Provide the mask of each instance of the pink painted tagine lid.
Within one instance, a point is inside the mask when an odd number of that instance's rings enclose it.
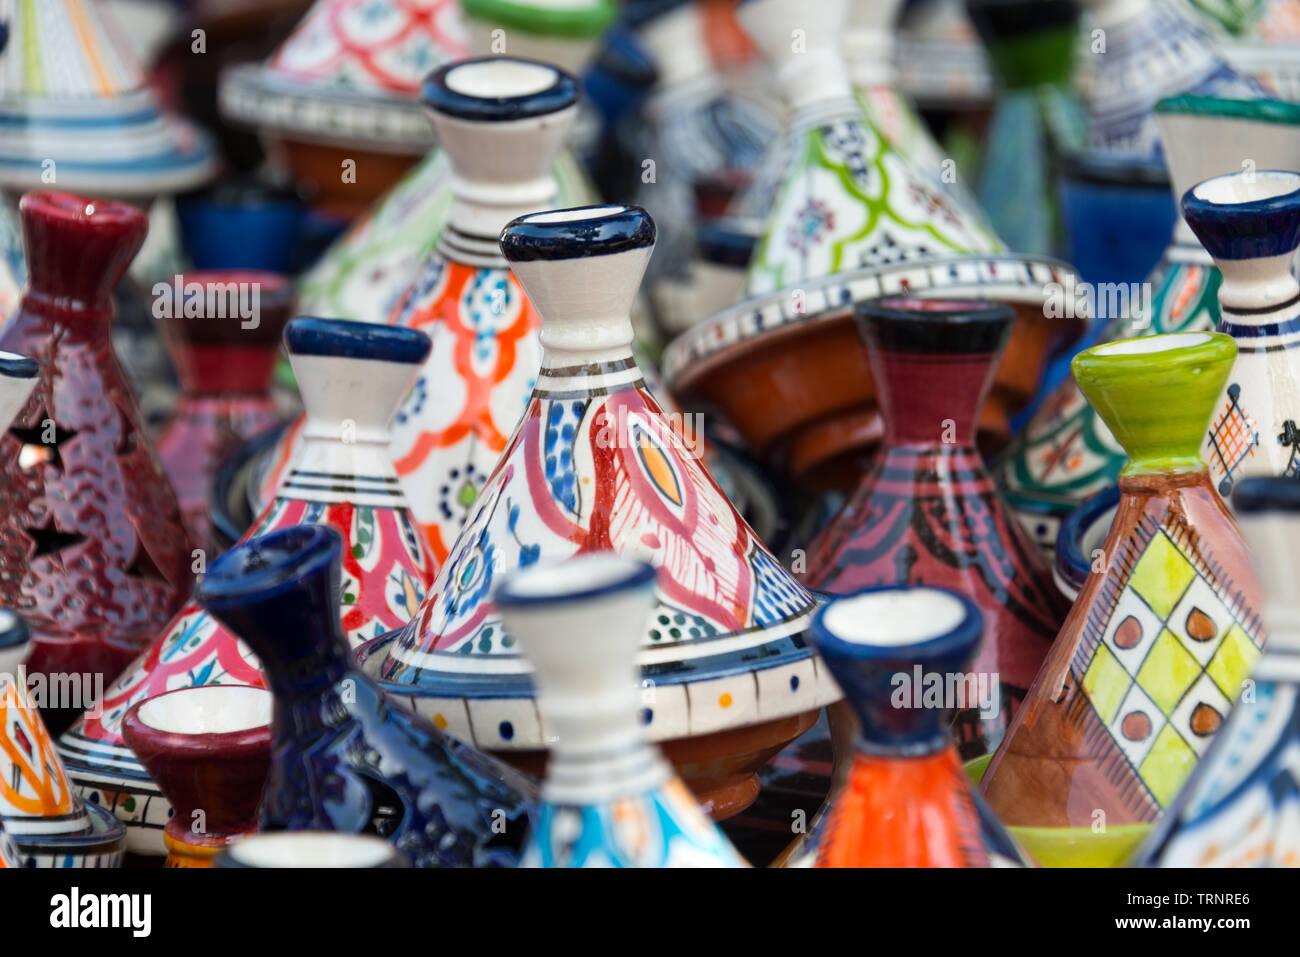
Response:
[[[400,153],[423,153],[434,141],[418,97],[422,78],[441,63],[468,54],[456,0],[318,0],[296,28],[264,64],[242,64],[223,73],[220,92],[222,113],[259,128],[305,139]]]
[[[779,565],[723,495],[694,449],[651,396],[632,353],[633,331],[628,312],[656,239],[654,221],[639,207],[611,205],[530,214],[513,221],[502,234],[501,248],[542,319],[543,365],[527,407],[418,614],[406,628],[358,650],[364,670],[381,677],[388,691],[477,747],[499,750],[541,750],[548,743],[534,698],[531,670],[490,596],[501,575],[537,562],[608,550],[649,562],[661,571],[655,601],[638,657],[644,686],[653,689],[653,704],[641,714],[648,736],[658,740],[692,737],[810,712],[840,696],[803,637],[816,600]]]
[[[424,332],[302,316],[286,326],[284,340],[307,411],[304,439],[274,500],[246,532],[245,539],[292,526],[321,524],[334,528],[344,540],[339,613],[342,630],[353,645],[404,625],[418,608],[435,569],[402,494],[388,454],[388,424],[431,346]],[[100,707],[88,712],[59,739],[58,746],[76,788],[91,801],[111,808],[128,826],[130,846],[137,854],[163,854],[161,831],[167,820],[169,804],[122,738],[121,722],[134,703],[180,687],[213,684],[263,686],[260,664],[251,649],[192,600],[154,634],[154,642],[105,690]]]
[[[43,0],[5,5],[11,39],[0,61],[0,160],[0,187],[19,190],[57,183],[60,189],[125,198],[146,198],[193,188],[211,178],[218,160],[209,138],[190,123],[162,112],[133,49],[115,21],[109,4],[80,0]]]

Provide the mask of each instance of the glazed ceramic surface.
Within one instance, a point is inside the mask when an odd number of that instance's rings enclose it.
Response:
[[[918,167],[929,171],[941,170],[946,156],[912,103],[899,88],[895,60],[894,25],[903,0],[851,0],[848,26],[844,36],[844,55],[854,90],[863,109],[874,124],[894,145]],[[944,184],[960,188],[958,183]]]
[[[1290,269],[1300,241],[1300,173],[1249,170],[1211,179],[1192,188],[1183,199],[1184,217],[1214,259],[1224,279],[1218,291],[1221,314],[1219,330],[1237,339],[1237,360],[1219,401],[1202,449],[1220,493],[1227,496],[1238,478],[1248,475],[1300,475],[1300,352],[1300,287]]]
[[[820,867],[973,867],[1014,866],[1024,863],[1022,853],[971,786],[949,736],[948,721],[956,704],[932,693],[937,688],[969,687],[949,679],[967,672],[975,658],[982,625],[981,611],[967,598],[939,587],[883,587],[868,589],[835,600],[817,613],[812,630],[813,642],[843,688],[859,722],[855,756],[845,786],[833,796],[830,810],[816,838],[816,865]]]
[[[164,830],[168,867],[211,867],[216,854],[255,829],[269,770],[272,696],[266,689],[227,685],[206,685],[176,689],[133,704],[122,720],[122,736],[153,779],[158,782],[174,811]]]
[[[292,294],[286,279],[267,272],[195,272],[180,274],[155,286],[155,318],[180,379],[181,391],[173,411],[158,435],[157,448],[163,468],[178,497],[191,542],[200,547],[209,547],[211,533],[209,514],[212,479],[218,466],[237,446],[275,426],[281,420],[270,389],[281,336],[292,309]]]
[[[260,658],[276,700],[272,722],[271,771],[260,821],[261,830],[326,830],[384,836],[416,866],[512,866],[517,863],[533,811],[534,788],[522,775],[443,734],[433,724],[392,705],[374,681],[357,670],[333,609],[339,607],[342,540],[331,528],[307,526],[279,531],[244,542],[214,562],[196,592],[204,609],[250,643]]]
[[[417,369],[428,355],[429,343],[424,333],[343,321],[303,318],[290,323],[283,336],[308,412],[303,439],[277,497],[256,520],[246,537],[298,524],[326,524],[336,529],[347,545],[342,561],[338,611],[344,632],[354,644],[403,625],[417,609],[435,568],[408,509],[387,453],[388,422]],[[91,801],[108,807],[129,825],[132,851],[155,855],[163,854],[161,832],[170,807],[121,736],[121,719],[133,704],[171,690],[194,685],[263,685],[257,658],[237,637],[190,600],[155,636],[154,643],[107,688],[99,713],[86,715],[61,738],[58,745],[78,790]]]
[[[642,691],[635,661],[646,621],[657,608],[655,567],[613,554],[595,552],[560,563],[541,563],[507,576],[494,591],[494,601],[534,667],[542,721],[554,736],[537,823],[521,862],[528,867],[741,867],[746,865],[654,746],[646,740],[637,716],[655,704]]]
[[[188,123],[164,115],[146,81],[146,74],[107,5],[86,0],[42,0],[7,4],[10,30],[22,40],[9,45],[0,66],[0,122],[8,132],[0,143],[0,185],[17,190],[57,183],[60,189],[119,197],[146,198],[191,188],[211,177],[217,160],[208,138]]]
[[[0,489],[0,602],[24,616],[35,637],[28,669],[34,673],[71,673],[107,683],[133,659],[178,606],[189,584],[191,555],[176,500],[144,430],[136,402],[111,346],[112,291],[144,237],[145,216],[132,206],[59,193],[31,193],[21,203],[30,280],[20,310],[0,331],[0,349],[32,356],[41,366],[34,392],[1,441],[0,452],[11,466]],[[87,700],[47,705],[66,712],[63,723],[87,704]]]
[[[1300,501],[1294,481],[1282,478],[1247,478],[1239,484],[1232,502],[1267,594],[1264,616],[1269,630],[1269,641],[1225,724],[1184,789],[1137,858],[1138,864],[1168,867],[1262,866],[1300,867],[1300,708],[1300,642],[1294,585],[1297,554],[1294,546]]]
[[[985,140],[978,187],[979,199],[997,233],[1016,251],[1050,255],[1060,248],[1063,236],[1055,186],[1063,155],[1084,145],[1087,117],[1070,84],[1078,31],[1078,7],[1064,0],[972,0],[966,5],[986,45],[1002,87]]]
[[[1023,523],[1043,548],[1053,550],[1061,520],[1084,499],[1113,484],[1127,457],[1072,379],[1066,379],[1036,412],[1020,436],[1000,458],[994,470],[997,481]],[[1155,111],[1175,194],[1179,196],[1204,179],[1238,170],[1247,159],[1263,168],[1300,168],[1300,107],[1269,100],[1244,101],[1205,96],[1182,96],[1161,101]],[[1180,215],[1163,258],[1149,278],[1150,304],[1128,286],[1095,287],[1093,295],[1106,297],[1110,321],[1100,337],[1107,342],[1139,335],[1215,330],[1220,318],[1218,294],[1222,276],[1207,253]]]
[[[1213,402],[1227,378],[1236,351],[1232,340],[1223,334],[1195,332],[1127,340],[1094,347],[1075,357],[1072,368],[1081,388],[1130,456],[1119,480],[1122,500],[1102,550],[1104,562],[1091,573],[1026,699],[981,782],[991,806],[1007,824],[1036,829],[1074,829],[1103,838],[1115,830],[1153,822],[1169,806],[1213,738],[1263,647],[1258,586],[1232,517],[1214,489],[1197,448]]]
[[[1167,96],[1192,93],[1248,100],[1269,95],[1259,83],[1236,73],[1215,51],[1212,40],[1200,24],[1169,0],[1088,0],[1085,27],[1093,31],[1088,54],[1081,59],[1081,80],[1090,114],[1089,137],[1091,146],[1159,159],[1160,137],[1151,113],[1156,103]]]
[[[423,151],[433,139],[416,97],[424,75],[445,61],[467,53],[455,0],[318,0],[266,63],[238,66],[222,78],[221,104],[225,114],[279,134],[401,151]]]
[[[974,425],[1000,352],[1010,334],[1013,317],[1009,307],[937,300],[884,300],[862,306],[858,313],[885,419],[884,443],[844,508],[809,547],[803,580],[810,588],[843,595],[871,585],[924,584],[955,588],[972,597],[988,624],[973,672],[988,685],[988,700],[956,709],[956,739],[962,758],[970,760],[994,749],[1025,695],[1067,610],[1052,582],[1049,567],[1003,502],[974,447]],[[929,387],[940,380],[946,384],[941,392]]]
[[[330,831],[288,831],[252,835],[238,842],[215,859],[213,866],[223,868],[336,868],[359,869],[407,867],[406,859],[388,842],[379,837]]]
[[[490,595],[501,574],[546,559],[560,559],[591,551],[612,551],[649,561],[664,572],[655,613],[647,624],[638,661],[656,696],[646,731],[655,740],[695,737],[803,715],[837,696],[799,637],[813,608],[813,596],[792,581],[722,495],[695,451],[651,397],[631,351],[633,335],[627,311],[655,239],[653,221],[637,207],[608,206],[534,214],[511,223],[501,245],[526,293],[542,315],[543,368],[525,413],[492,472],[417,618],[392,641],[362,651],[367,670],[382,675],[386,688],[480,748],[536,750],[546,742],[525,662]]]
[[[854,97],[839,49],[845,11],[843,0],[816,5],[814,18],[797,0],[752,0],[740,9],[790,99],[793,111],[783,169],[766,190],[776,196],[749,268],[745,299],[682,333],[665,351],[662,368],[669,387],[685,398],[706,402],[722,410],[760,454],[783,465],[802,483],[847,490],[857,469],[856,458],[877,443],[882,431],[865,356],[851,346],[853,335],[848,315],[853,303],[888,295],[969,295],[1021,304],[1021,332],[1014,338],[987,412],[987,434],[995,443],[1006,440],[1009,416],[1032,396],[1046,355],[1083,327],[1082,321],[1050,322],[1042,316],[1045,291],[1052,283],[1074,283],[1070,268],[1056,261],[1008,253],[975,207],[943,186],[941,169],[924,169],[909,160],[868,118]],[[789,38],[794,30],[806,32],[808,53],[793,52]]]
[[[618,6],[613,0],[500,0],[461,0],[460,6],[471,50],[477,55],[496,53],[538,60],[555,65],[576,76],[582,73],[589,63],[604,32],[618,16]]]
[[[23,620],[11,611],[0,608],[0,825],[15,845],[20,863],[33,867],[115,866],[120,860],[125,844],[125,828],[110,817],[107,822],[87,809],[72,790],[66,772],[55,751],[55,745],[36,707],[40,702],[34,693],[46,687],[35,682],[30,687],[22,664],[30,647],[29,633]]]

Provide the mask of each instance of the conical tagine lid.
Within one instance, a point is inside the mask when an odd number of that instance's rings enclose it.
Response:
[[[999,483],[1029,531],[1046,550],[1055,549],[1057,528],[1064,517],[1087,497],[1114,483],[1127,457],[1072,379],[1068,378],[1049,396],[994,469]],[[1184,95],[1160,101],[1155,110],[1176,199],[1203,180],[1243,169],[1243,164],[1253,164],[1257,170],[1300,168],[1300,105],[1271,100],[1244,101],[1212,96]],[[1180,214],[1163,258],[1143,286],[1111,286],[1106,292],[1111,319],[1101,337],[1105,342],[1134,336],[1216,330],[1220,316],[1218,297],[1222,276]],[[1149,303],[1142,298],[1145,289],[1151,290]]]
[[[40,835],[83,834],[92,830],[89,816],[72,790],[51,738],[37,709],[41,701],[31,693],[22,664],[30,647],[29,632],[21,618],[8,609],[0,609],[0,821],[12,837],[19,840]]]
[[[1242,479],[1232,501],[1267,597],[1265,613],[1270,639],[1224,726],[1182,792],[1138,856],[1137,864],[1170,867],[1300,867],[1300,611],[1294,586],[1300,571],[1296,543],[1300,528],[1300,485],[1284,477]]]
[[[811,595],[789,577],[726,500],[697,455],[651,397],[631,352],[633,333],[628,310],[654,245],[654,222],[638,207],[603,206],[533,214],[514,221],[502,235],[502,248],[526,293],[542,315],[543,368],[525,414],[488,480],[417,618],[392,641],[363,649],[364,668],[381,674],[390,690],[479,748],[537,749],[545,744],[527,664],[490,598],[501,574],[546,559],[561,559],[592,551],[612,551],[649,562],[661,570],[656,606],[638,657],[644,682],[653,683],[655,704],[643,718],[655,740],[702,734],[809,711],[838,696],[800,637],[815,604]]]
[[[1106,831],[1150,825],[1170,804],[1209,745],[1259,654],[1264,638],[1259,615],[1259,589],[1234,521],[1212,485],[1198,447],[1237,350],[1224,334],[1197,332],[1134,339],[1092,347],[1074,358],[1072,368],[1081,388],[1130,457],[1119,479],[1121,497],[1115,519],[1101,549],[1093,555],[1093,569],[981,783],[991,806],[1008,825],[1078,829],[1087,840],[1100,822]]]
[[[190,124],[162,113],[146,82],[145,73],[107,5],[86,0],[45,0],[7,5],[9,30],[14,37],[0,60],[0,123],[7,131],[0,141],[0,185],[17,190],[55,183],[62,189],[126,198],[147,197],[189,189],[207,180],[215,170],[216,158],[208,138]]]
[[[1255,80],[1238,74],[1217,53],[1211,38],[1203,26],[1168,0],[1083,0],[1085,28],[1089,35],[1088,53],[1082,56],[1079,83],[1090,111],[1089,137],[1092,147],[1129,153],[1155,161],[1160,155],[1159,133],[1153,119],[1153,108],[1162,98],[1185,93],[1196,93],[1248,100],[1268,96],[1268,91]]]
[[[244,539],[294,525],[326,524],[344,538],[340,614],[343,630],[353,644],[403,625],[417,609],[434,571],[387,455],[388,422],[429,349],[428,337],[416,330],[394,329],[344,321],[303,318],[290,323],[283,336],[307,410],[304,439],[275,500],[249,530]],[[179,687],[209,684],[263,685],[258,663],[250,649],[191,600],[161,632],[152,646],[107,689],[102,703],[62,736],[58,744],[76,786],[90,800],[110,808],[129,825],[131,849],[144,854],[163,854],[161,832],[169,806],[121,737],[121,719],[133,703]]]
[[[419,85],[431,69],[467,53],[456,0],[318,0],[286,40],[264,64],[243,64],[224,73],[221,85],[221,108],[227,116],[264,129],[306,136],[322,141],[404,152],[420,152],[433,140],[418,100]]]
[[[695,326],[668,346],[661,366],[671,389],[695,390],[711,369],[766,341],[808,324],[843,318],[849,304],[891,295],[948,295],[1026,304],[1027,311],[1040,314],[1048,286],[1073,287],[1077,281],[1070,267],[1056,260],[1010,253],[989,227],[983,214],[963,195],[944,188],[941,169],[925,169],[903,154],[867,116],[853,94],[840,47],[847,12],[845,0],[828,0],[813,7],[795,0],[749,0],[739,14],[773,66],[779,84],[787,90],[794,112],[779,176],[761,176],[755,188],[776,195],[748,270],[745,300]],[[794,34],[805,42],[792,45]]]

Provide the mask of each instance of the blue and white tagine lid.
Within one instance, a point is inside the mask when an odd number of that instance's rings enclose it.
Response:
[[[647,562],[659,570],[654,612],[646,621],[637,661],[654,701],[642,721],[654,741],[707,734],[811,712],[840,695],[802,638],[816,600],[785,571],[727,500],[686,436],[690,423],[664,414],[650,393],[632,352],[633,331],[628,311],[656,239],[654,222],[642,208],[612,205],[529,214],[512,222],[502,234],[501,248],[541,318],[542,367],[525,411],[414,621],[382,646],[360,650],[364,668],[382,678],[387,690],[462,738],[486,749],[540,749],[545,743],[529,665],[491,597],[502,576],[519,568],[603,550]]]
[[[218,160],[207,135],[184,120],[164,114],[147,86],[143,69],[105,4],[82,0],[43,0],[10,5],[10,41],[0,62],[0,186],[16,190],[42,187],[128,199],[145,198],[191,189],[212,178]]]

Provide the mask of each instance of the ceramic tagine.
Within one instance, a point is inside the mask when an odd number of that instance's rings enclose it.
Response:
[[[462,18],[470,49],[477,55],[500,54],[551,63],[576,76],[582,73],[602,35],[618,14],[615,0],[460,0]]]
[[[55,745],[36,707],[51,693],[52,686],[40,680],[29,681],[22,663],[30,647],[30,636],[24,621],[10,610],[0,608],[0,823],[17,850],[17,859],[23,866],[64,868],[115,867],[121,863],[126,837],[125,827],[103,808],[87,805],[73,792],[64,768],[55,751]]]
[[[387,838],[416,866],[515,866],[531,821],[536,791],[523,775],[442,733],[433,724],[391,704],[375,682],[352,666],[350,650],[333,610],[339,606],[341,537],[326,526],[299,526],[252,538],[214,561],[195,593],[206,610],[255,648],[276,700],[272,722],[271,771],[259,826],[265,831],[313,829],[375,834]]]
[[[897,44],[897,58],[901,87],[911,96],[955,110],[984,107],[993,102],[996,91],[991,69],[961,0],[909,0],[900,19]]]
[[[1068,378],[1049,395],[994,468],[996,479],[1023,523],[1046,550],[1055,549],[1060,522],[1087,498],[1112,487],[1127,457],[1072,379]],[[1162,100],[1154,111],[1175,196],[1179,198],[1191,187],[1208,178],[1242,169],[1249,162],[1256,169],[1300,169],[1300,106],[1272,100],[1243,101],[1209,96],[1187,95]],[[1165,253],[1144,286],[1095,287],[1094,297],[1106,296],[1111,317],[1101,335],[1102,342],[1140,335],[1216,329],[1219,319],[1218,291],[1222,275],[1180,214]]]
[[[1300,286],[1290,270],[1300,243],[1300,173],[1250,169],[1200,182],[1183,197],[1183,215],[1214,260],[1223,278],[1217,294],[1221,308],[1220,330],[1237,340],[1237,357],[1201,449],[1221,494],[1227,497],[1238,478],[1248,474],[1300,476],[1300,359],[1295,358],[1300,344]]]
[[[577,113],[577,83],[572,77],[549,65],[502,56],[459,61],[436,70],[426,81],[423,94],[441,143],[453,162],[452,207],[437,244],[396,303],[388,323],[425,330],[434,342],[430,357],[394,421],[392,453],[404,490],[425,533],[434,561],[442,562],[527,400],[540,363],[539,319],[496,245],[501,229],[516,216],[553,205],[557,186],[549,171]],[[259,479],[263,491],[278,484],[297,433],[288,432]]]
[[[1050,568],[1003,502],[974,447],[974,426],[1000,352],[1012,328],[1011,308],[983,303],[912,300],[884,300],[859,307],[858,315],[885,421],[884,443],[844,508],[810,545],[802,580],[810,588],[843,595],[868,586],[903,584],[947,586],[973,598],[988,625],[971,674],[983,696],[956,708],[956,742],[963,759],[972,760],[992,751],[1019,707],[1068,609],[1051,579]],[[942,380],[942,391],[929,386]]]
[[[507,576],[495,590],[493,600],[536,672],[538,706],[552,744],[537,822],[521,862],[527,867],[744,867],[745,863],[642,731],[637,716],[655,704],[642,690],[635,660],[647,622],[657,606],[655,567],[609,552],[590,552],[563,562],[534,565]]]
[[[866,589],[831,602],[816,614],[811,632],[815,644],[857,715],[859,728],[852,765],[846,784],[832,799],[831,809],[816,834],[815,861],[817,867],[976,867],[1023,865],[1023,854],[972,787],[951,740],[947,720],[969,687],[947,679],[968,672],[980,640],[982,616],[975,604],[958,593],[935,587],[886,586]]]
[[[1198,447],[1216,397],[1227,379],[1237,350],[1230,336],[1193,331],[1098,345],[1077,355],[1071,367],[1082,389],[1130,457],[1119,479],[1121,497],[1115,519],[1069,616],[982,781],[989,804],[1042,865],[1116,864],[1126,857],[1176,796],[1231,707],[1263,644],[1258,587],[1235,523],[1212,484]]]
[[[216,858],[213,866],[226,869],[271,868],[333,868],[350,869],[403,868],[408,866],[405,857],[389,842],[375,836],[327,831],[283,831],[250,835],[234,844]]]
[[[401,626],[415,613],[435,569],[405,502],[387,453],[388,421],[430,347],[424,333],[344,321],[301,318],[288,324],[283,338],[308,412],[304,441],[277,496],[249,530],[248,536],[298,524],[327,524],[341,533],[348,547],[343,559],[338,609],[343,630],[354,644]],[[111,808],[128,825],[132,851],[161,856],[169,805],[122,737],[121,722],[131,705],[177,688],[195,685],[263,685],[256,656],[192,600],[155,635],[154,643],[107,688],[101,708],[78,721],[59,741],[59,749],[80,792],[91,801]]]
[[[1224,54],[1239,71],[1259,78],[1278,93],[1281,98],[1294,101],[1300,96],[1300,4],[1295,0],[1248,0],[1244,2],[1222,2],[1218,0],[1191,0],[1197,9],[1213,19],[1211,24],[1225,29],[1228,35],[1220,44]]]
[[[385,322],[439,242],[452,205],[452,165],[447,151],[437,147],[372,205],[299,280],[299,307],[304,313],[379,323]],[[550,170],[556,184],[555,202],[562,206],[594,201],[594,193],[571,150],[561,149]],[[574,76],[594,45],[594,38],[586,34],[547,34],[547,39],[578,47],[559,63]],[[474,24],[485,25],[483,18],[490,14],[507,17],[524,10],[521,4],[493,1],[474,5]],[[497,22],[491,29],[508,38],[507,45],[513,51],[522,36]],[[489,31],[486,44],[477,51],[485,55],[501,53]],[[547,23],[573,9],[552,8],[540,17]],[[483,39],[475,26],[471,38]],[[546,49],[559,53],[553,42]]]
[[[784,465],[801,483],[844,489],[854,485],[861,457],[883,434],[867,364],[855,341],[850,315],[852,303],[888,295],[973,296],[1021,304],[1017,329],[984,412],[984,439],[995,445],[1006,439],[1009,416],[1033,395],[1044,360],[1054,346],[1082,329],[1082,320],[1043,317],[1044,290],[1053,284],[1074,286],[1073,272],[1060,262],[1008,253],[977,210],[943,188],[939,172],[916,167],[871,123],[854,97],[839,49],[846,12],[845,0],[829,0],[812,7],[794,0],[748,0],[739,13],[774,66],[794,109],[780,189],[748,270],[747,299],[696,325],[667,347],[662,366],[668,386],[685,399],[704,402],[722,411],[760,455]],[[806,37],[806,52],[791,51],[792,30]]]
[[[125,714],[120,728],[127,744],[160,787],[174,811],[164,829],[168,867],[209,867],[221,851],[255,830],[269,770],[271,736],[272,694],[264,689],[233,685],[205,685],[179,688],[135,703]]]
[[[419,85],[430,69],[466,53],[456,0],[318,0],[266,63],[239,65],[222,74],[220,106],[226,117],[257,127],[266,139],[273,156],[289,169],[294,180],[313,189],[317,208],[346,220],[357,215],[395,183],[430,146],[433,138],[418,101]]]
[[[270,273],[247,271],[198,271],[175,275],[172,282],[155,284],[154,315],[180,380],[181,391],[171,415],[159,433],[156,447],[165,472],[178,497],[190,539],[196,546],[207,547],[212,539],[209,512],[213,476],[222,462],[237,446],[277,425],[280,417],[270,389],[281,337],[292,308],[292,292],[287,279]]]
[[[1001,87],[985,141],[978,186],[979,199],[997,232],[1015,250],[1048,255],[1061,247],[1064,231],[1055,188],[1063,156],[1084,146],[1088,115],[1072,89],[1071,78],[1078,38],[1079,8],[1070,0],[967,0],[966,7],[982,37]]]
[[[36,674],[76,674],[87,687],[82,700],[47,704],[46,716],[56,733],[144,648],[151,635],[177,609],[189,584],[191,555],[177,503],[143,428],[137,405],[109,341],[113,315],[110,293],[143,240],[146,216],[130,205],[60,193],[30,193],[21,205],[29,278],[21,309],[0,331],[0,349],[32,356],[41,366],[32,397],[0,441],[0,453],[10,465],[0,489],[0,602],[25,616],[35,638],[27,669]]]
[[[793,582],[722,495],[695,451],[651,397],[632,353],[633,330],[627,313],[654,243],[654,222],[638,207],[602,206],[533,214],[514,221],[502,235],[502,248],[525,292],[542,316],[543,367],[526,411],[473,508],[419,614],[397,637],[373,642],[359,653],[366,672],[381,676],[391,694],[467,741],[537,767],[546,741],[524,658],[490,598],[495,582],[508,570],[591,551],[611,551],[649,561],[663,572],[657,608],[647,627],[638,661],[655,698],[646,726],[715,818],[737,812],[757,796],[756,767],[813,723],[816,710],[837,697],[800,636],[814,607],[812,595]]]
[[[1249,100],[1269,95],[1257,81],[1239,75],[1219,56],[1207,31],[1171,0],[1079,0],[1089,13],[1084,22],[1088,37],[1087,53],[1081,57],[1080,83],[1090,113],[1089,142],[1092,147],[1157,160],[1160,154],[1159,134],[1152,119],[1152,108],[1163,98],[1188,92]]]
[[[9,28],[20,41],[8,45],[0,62],[0,124],[8,131],[0,142],[0,186],[18,191],[54,184],[60,189],[128,199],[145,199],[194,187],[212,177],[217,159],[209,139],[192,125],[163,113],[146,80],[146,72],[107,5],[86,0],[43,0],[39,3],[8,4]]]
[[[677,308],[685,304],[691,282],[688,272],[695,232],[711,207],[718,213],[749,184],[765,152],[779,132],[778,121],[757,102],[737,94],[715,67],[706,38],[704,13],[694,0],[670,0],[634,7],[629,21],[654,62],[657,78],[640,111],[645,126],[644,149],[649,164],[644,163],[635,197],[655,218],[661,239],[650,268],[649,282],[662,324],[675,325]]]
[[[895,22],[903,0],[851,0],[848,24],[844,35],[844,56],[856,96],[870,120],[899,151],[922,169],[941,174],[946,156],[912,103],[899,89],[895,60]],[[960,187],[959,180],[942,183],[950,187]]]
[[[1225,724],[1187,784],[1135,859],[1139,865],[1178,867],[1266,866],[1300,868],[1300,772],[1297,760],[1300,739],[1300,613],[1295,597],[1297,516],[1300,512],[1300,486],[1290,479],[1271,477],[1242,479],[1233,496],[1233,504],[1267,595],[1264,615],[1268,626],[1268,643]]]

